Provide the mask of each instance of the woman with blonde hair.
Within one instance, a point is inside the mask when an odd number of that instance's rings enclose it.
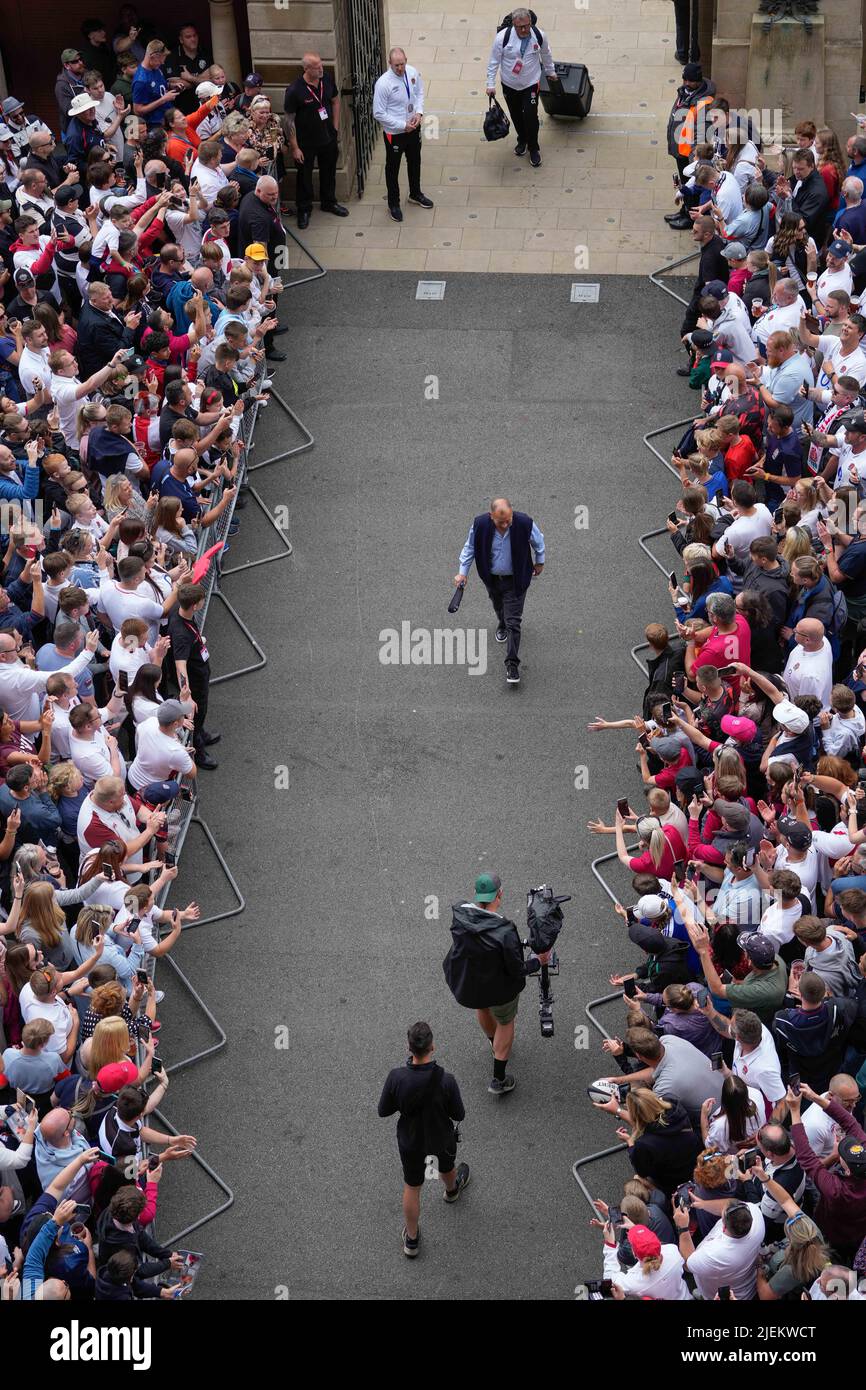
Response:
[[[90,431],[95,425],[104,423],[108,409],[102,402],[86,401],[79,409],[76,420],[76,431],[79,441],[78,449],[79,457],[83,465],[86,465],[88,437]]]
[[[782,1248],[773,1253],[766,1264],[759,1263],[757,1270],[757,1294],[760,1301],[799,1299],[832,1261],[831,1253],[817,1225],[790,1196],[786,1189],[767,1174],[762,1165],[757,1165],[753,1171],[769,1196],[782,1208],[786,1217],[784,1225],[785,1243]]]
[[[790,568],[794,560],[812,555],[812,539],[808,528],[798,525],[788,528],[781,550],[779,558],[785,561]]]
[[[91,1036],[82,1043],[79,1055],[80,1064],[95,1076],[102,1067],[126,1060],[131,1055],[133,1045],[127,1024],[121,1015],[109,1015],[99,1020]]]
[[[129,478],[119,473],[110,475],[104,482],[104,512],[107,520],[110,522],[123,511],[126,518],[148,525],[151,510],[140,494],[133,486]]]
[[[681,836],[674,826],[662,824],[656,816],[645,816],[638,819],[636,829],[641,854],[635,856],[630,854],[625,843],[623,818],[617,809],[615,820],[615,832],[617,856],[620,862],[634,873],[649,873],[664,879],[671,879],[675,862],[688,859],[687,852]]]
[[[17,935],[22,944],[31,944],[43,952],[44,959],[61,971],[69,969],[73,966],[73,947],[60,899],[68,903],[82,902],[98,891],[105,877],[95,874],[88,884],[79,889],[56,891],[50,882],[38,879],[30,882],[24,889]]]
[[[696,1158],[703,1146],[701,1136],[695,1133],[685,1109],[677,1098],[664,1099],[646,1086],[631,1086],[623,1108],[616,1097],[606,1102],[593,1102],[597,1109],[607,1111],[631,1126],[617,1128],[616,1135],[628,1145],[629,1159],[636,1173],[668,1196],[679,1186],[691,1178]]]
[[[78,964],[91,953],[93,940],[98,936],[104,939],[102,962],[112,966],[127,995],[131,993],[136,977],[136,971],[142,968],[145,951],[134,942],[129,954],[112,939],[111,930],[114,913],[111,907],[104,903],[82,908],[71,934],[72,956]]]
[[[246,139],[247,146],[254,148],[269,164],[276,165],[281,158],[281,153],[285,142],[282,128],[278,119],[272,111],[270,98],[263,94],[254,98],[248,109],[249,121],[249,129]],[[283,176],[281,168],[274,175],[279,178]]]

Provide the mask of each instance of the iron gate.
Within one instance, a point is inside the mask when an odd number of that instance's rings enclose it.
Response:
[[[373,91],[376,81],[385,69],[381,0],[341,0],[347,19],[354,141],[357,164],[356,172],[358,196],[363,196],[366,177],[379,134],[379,128],[373,117]]]

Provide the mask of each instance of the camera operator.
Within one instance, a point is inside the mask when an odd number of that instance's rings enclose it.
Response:
[[[443,963],[446,980],[457,1002],[466,1007],[475,1008],[478,1021],[493,1049],[494,1072],[488,1092],[499,1097],[514,1089],[516,1079],[505,1070],[512,1046],[520,993],[525,986],[526,975],[535,973],[551,958],[551,950],[524,960],[521,939],[515,924],[500,912],[503,896],[500,878],[494,874],[480,874],[475,881],[475,901],[452,906],[452,945]]]

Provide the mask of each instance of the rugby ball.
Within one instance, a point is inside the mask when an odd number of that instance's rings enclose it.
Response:
[[[593,1102],[607,1102],[618,1096],[617,1083],[601,1079],[593,1082],[587,1089],[587,1094]]]

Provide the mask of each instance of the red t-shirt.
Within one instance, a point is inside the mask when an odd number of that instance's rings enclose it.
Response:
[[[720,634],[717,628],[713,627],[711,636],[700,649],[694,659],[693,672],[706,665],[713,665],[720,669],[733,662],[739,662],[750,666],[751,654],[750,644],[751,638],[749,623],[738,611],[735,615],[736,632],[732,633]],[[739,677],[731,677],[730,683],[735,696],[739,694]]]
[[[675,862],[679,860],[685,862],[688,857],[686,847],[679,832],[671,825],[662,826],[664,837],[668,842],[658,867],[654,865],[649,849],[639,856],[629,859],[629,868],[634,873],[648,873],[667,880],[671,878]]]
[[[664,766],[655,776],[655,784],[672,793],[676,783],[676,774],[681,768],[693,765],[693,760],[687,748],[683,745],[677,764]]]
[[[758,455],[753,442],[748,436],[742,435],[727,451],[724,456],[724,470],[730,487],[733,482],[746,476],[747,469],[756,463]]]

